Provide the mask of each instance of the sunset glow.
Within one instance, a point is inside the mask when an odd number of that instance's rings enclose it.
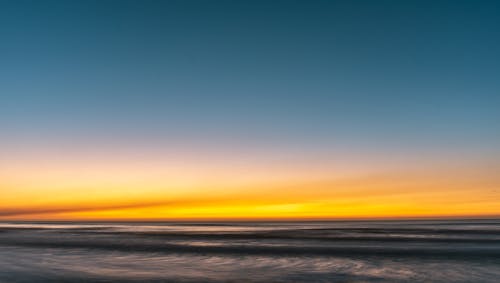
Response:
[[[189,159],[155,156],[134,157],[123,152],[113,160],[96,160],[91,157],[73,154],[70,160],[57,156],[56,150],[50,158],[14,160],[2,164],[1,173],[2,205],[0,209],[0,216],[5,219],[56,219],[60,220],[79,219],[170,219],[318,219],[341,218],[491,216],[500,213],[499,192],[495,189],[500,182],[493,163],[470,160],[465,164],[452,160],[427,164],[415,157],[412,164],[405,166],[394,157],[391,162],[372,170],[374,160],[339,160],[337,165],[323,160],[298,160],[294,158],[262,156],[258,158],[210,158],[204,161],[202,157]]]

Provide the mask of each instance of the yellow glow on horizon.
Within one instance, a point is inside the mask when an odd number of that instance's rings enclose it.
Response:
[[[306,169],[302,164],[255,165],[236,166],[232,164],[202,164],[190,161],[181,166],[177,163],[97,162],[59,162],[20,162],[0,165],[0,219],[44,219],[65,220],[80,219],[85,220],[114,219],[118,220],[149,219],[153,220],[212,219],[305,219],[451,216],[469,215],[474,216],[500,215],[500,179],[493,169],[479,167],[471,169],[467,167],[427,168],[399,170],[383,168],[386,172],[370,173],[352,165],[342,172],[341,166]]]

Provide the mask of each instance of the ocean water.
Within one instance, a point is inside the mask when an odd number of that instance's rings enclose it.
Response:
[[[48,223],[6,222],[0,223],[0,282],[236,282],[500,282],[500,220],[476,220],[416,221],[363,221],[303,222],[163,223]]]

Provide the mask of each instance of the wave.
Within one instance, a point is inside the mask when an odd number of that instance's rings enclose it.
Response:
[[[496,249],[461,249],[439,248],[425,249],[427,248],[399,248],[377,247],[296,247],[292,246],[280,247],[252,246],[233,246],[229,247],[225,246],[197,246],[166,244],[138,244],[103,242],[74,241],[68,242],[60,241],[56,243],[27,241],[12,241],[8,242],[2,242],[2,245],[51,248],[73,248],[96,249],[135,252],[156,252],[179,253],[223,254],[254,255],[317,255],[340,256],[391,256],[404,257],[434,257],[455,258],[466,257],[464,258],[478,257],[483,258],[485,257],[500,258],[500,251]]]
[[[208,223],[0,223],[0,282],[221,282],[497,282],[500,275],[500,225],[481,222],[418,222],[346,222],[322,223]]]
[[[145,232],[144,227],[104,226],[90,227],[77,225],[63,228],[45,227],[3,227],[0,231],[0,246],[16,246],[36,248],[77,249],[89,249],[134,252],[176,253],[251,255],[298,256],[304,255],[353,257],[364,256],[395,257],[475,258],[500,258],[500,231],[493,229],[433,229],[368,228],[364,227],[350,228],[341,227],[333,228],[300,228],[286,229],[281,227],[274,230],[244,229],[233,231],[198,231],[197,228],[169,231],[170,227],[153,230],[149,225]]]

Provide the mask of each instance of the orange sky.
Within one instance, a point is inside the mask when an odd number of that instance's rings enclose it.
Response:
[[[354,160],[329,158],[305,159],[301,157],[279,157],[273,156],[218,158],[211,156],[178,158],[162,156],[125,156],[73,154],[69,157],[62,155],[35,155],[17,156],[0,164],[0,219],[49,219],[60,220],[83,219],[118,219],[122,220],[139,219],[297,219],[457,216],[473,216],[500,215],[500,177],[496,174],[498,167],[497,163],[483,160],[459,160],[463,157],[440,162],[392,158],[381,164],[378,158]]]

